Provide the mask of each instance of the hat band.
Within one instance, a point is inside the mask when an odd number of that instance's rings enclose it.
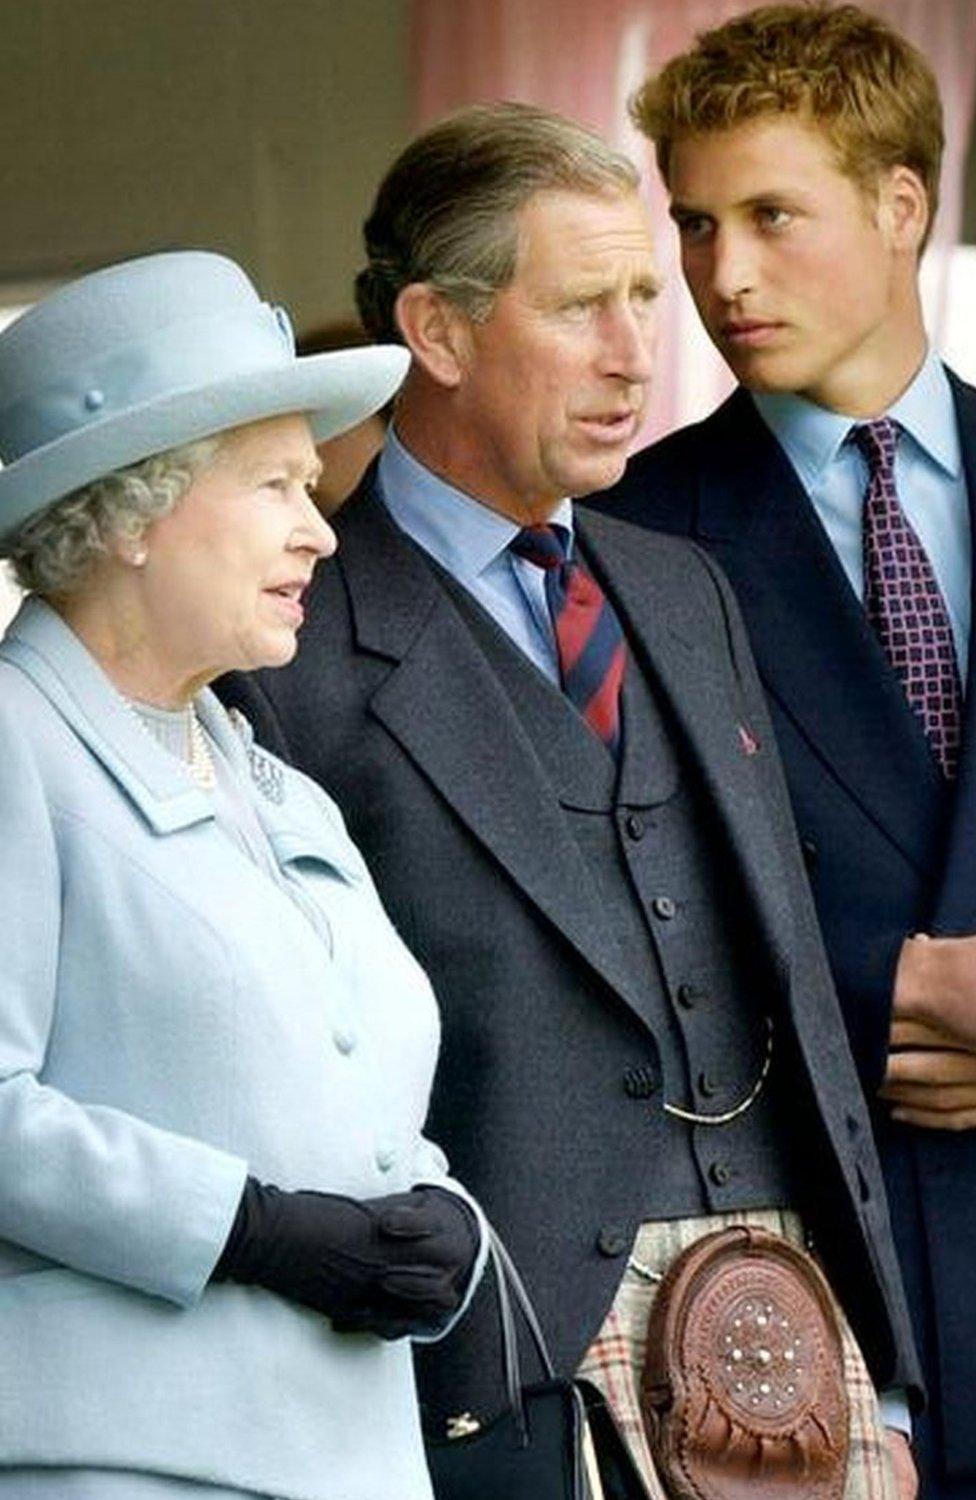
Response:
[[[32,389],[0,411],[0,458],[6,466],[70,433],[186,391],[202,389],[257,372],[289,368],[294,360],[294,337],[285,311],[259,303],[242,316],[196,317],[155,329],[150,337],[113,348],[76,364],[69,372],[59,368],[55,381]]]

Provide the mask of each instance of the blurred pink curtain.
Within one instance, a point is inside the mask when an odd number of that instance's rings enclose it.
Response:
[[[690,42],[696,33],[751,7],[757,0],[411,0],[411,62],[415,122],[418,127],[465,103],[510,98],[540,104],[583,121],[633,157],[643,171],[656,228],[660,268],[667,280],[660,308],[658,368],[643,441],[708,412],[732,387],[727,371],[705,336],[681,280],[676,241],[650,149],[629,123],[626,102],[645,76]],[[942,186],[942,204],[927,268],[929,326],[937,343],[940,332],[948,248],[957,242],[962,211],[964,167],[976,92],[976,3],[972,0],[875,0],[867,7],[891,22],[924,50],[939,78],[946,112],[947,149]]]

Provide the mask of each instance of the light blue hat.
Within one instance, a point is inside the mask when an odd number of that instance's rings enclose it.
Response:
[[[188,251],[153,255],[106,268],[67,285],[15,320],[0,335],[0,537],[33,514],[92,480],[162,451],[246,423],[294,412],[307,414],[316,441],[337,435],[379,409],[399,387],[409,359],[405,350],[394,345],[358,348],[298,358],[287,313],[262,302],[245,273],[231,260],[208,252]]]

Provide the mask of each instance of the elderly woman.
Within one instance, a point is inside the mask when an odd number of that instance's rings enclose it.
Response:
[[[350,427],[388,399],[403,373],[399,350],[357,350],[297,360],[285,314],[262,304],[242,271],[220,256],[180,252],[134,261],[81,279],[26,314],[0,336],[0,549],[31,591],[0,649],[0,1497],[41,1500],[257,1495],[307,1500],[429,1500],[407,1339],[439,1337],[456,1321],[482,1269],[482,1220],[421,1132],[439,1033],[427,979],[396,936],[334,805],[311,783],[253,745],[245,721],[228,717],[205,685],[224,670],[283,664],[294,654],[306,583],[335,540],[309,498],[318,470],[314,441]]]

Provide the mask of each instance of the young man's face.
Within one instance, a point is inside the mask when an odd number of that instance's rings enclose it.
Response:
[[[826,407],[858,415],[882,408],[908,381],[925,352],[915,290],[914,248],[906,243],[905,204],[897,194],[894,173],[871,196],[839,170],[825,135],[793,117],[778,116],[677,141],[670,162],[672,213],[679,230],[684,274],[706,329],[741,383],[754,390],[797,392]]]

